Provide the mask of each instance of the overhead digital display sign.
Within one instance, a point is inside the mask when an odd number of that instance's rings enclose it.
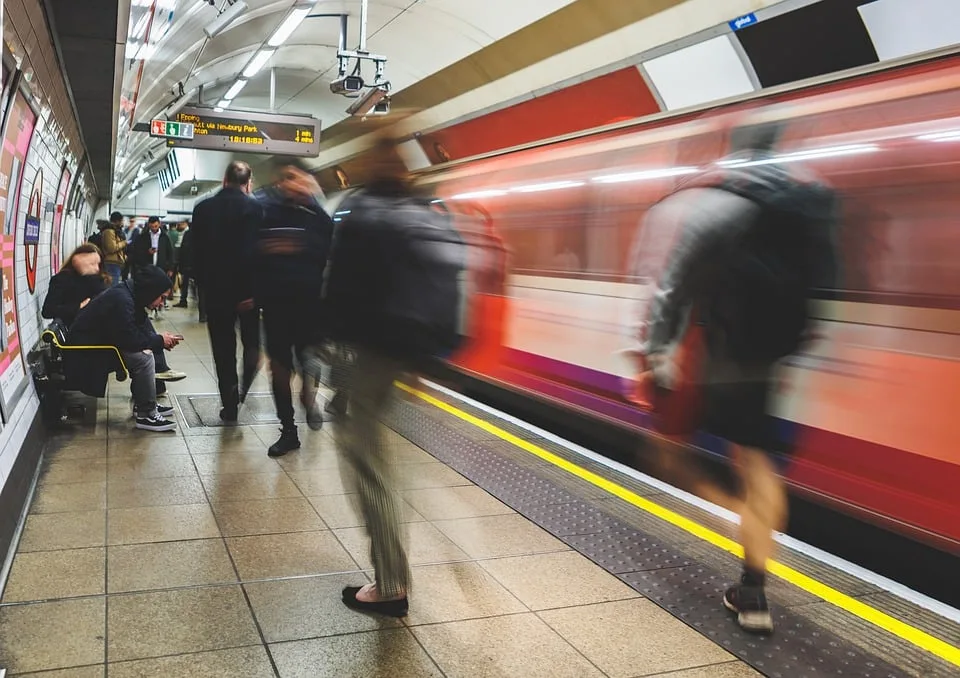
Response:
[[[185,108],[175,116],[177,122],[193,124],[193,140],[168,139],[168,146],[249,153],[315,157],[319,154],[320,120],[307,116],[297,116],[263,113],[226,111],[216,112],[211,109]]]

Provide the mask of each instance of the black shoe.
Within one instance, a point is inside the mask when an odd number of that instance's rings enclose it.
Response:
[[[774,627],[763,586],[750,586],[742,583],[728,588],[723,597],[723,604],[730,611],[736,614],[738,623],[744,630],[757,633],[772,633]]]
[[[161,405],[158,404],[157,408],[157,412],[159,413],[161,417],[166,417],[171,415],[175,413],[175,408],[171,406]]]
[[[166,432],[176,430],[176,423],[166,419],[158,415],[149,417],[136,417],[135,429],[157,432]]]
[[[273,457],[281,457],[292,451],[299,449],[301,446],[296,427],[289,428],[285,427],[281,431],[281,437],[268,449],[268,456]]]
[[[392,601],[370,602],[359,601],[356,596],[362,587],[345,587],[342,591],[342,601],[348,607],[357,611],[378,613],[387,616],[399,618],[407,616],[409,607],[407,597]]]
[[[238,420],[238,413],[237,408],[230,408],[226,407],[220,410],[219,416],[221,420],[227,423],[236,423]]]

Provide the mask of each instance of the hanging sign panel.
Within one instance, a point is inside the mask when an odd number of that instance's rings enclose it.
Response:
[[[193,140],[168,139],[168,146],[247,153],[316,157],[319,153],[320,121],[312,117],[249,112],[222,111],[218,112],[211,109],[185,108],[176,115],[176,122],[191,124],[193,128]]]

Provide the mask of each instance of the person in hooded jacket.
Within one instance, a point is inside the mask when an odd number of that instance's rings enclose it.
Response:
[[[147,311],[159,308],[172,285],[165,271],[155,266],[134,267],[126,282],[104,292],[89,302],[78,314],[68,334],[68,344],[82,346],[115,346],[120,350],[130,376],[136,419],[136,428],[149,431],[170,431],[176,428],[176,423],[166,418],[173,412],[173,407],[158,406],[155,376],[155,355],[175,348],[183,338],[170,333],[157,333],[149,322]],[[116,369],[115,358],[106,351],[92,359],[70,360],[66,366],[67,378],[79,384],[84,393],[96,397],[104,397],[109,373]]]
[[[659,391],[681,392],[683,380],[696,384],[702,406],[693,409],[687,400],[682,410],[699,412],[691,426],[728,441],[740,487],[740,540],[745,554],[742,581],[726,590],[722,602],[745,630],[764,633],[774,630],[765,592],[766,563],[775,550],[774,531],[784,529],[787,517],[787,495],[777,464],[788,451],[778,436],[770,410],[778,362],[808,336],[806,306],[812,289],[831,286],[837,273],[833,237],[837,200],[833,191],[793,164],[779,163],[774,149],[783,129],[777,124],[741,125],[732,132],[733,153],[651,209],[644,220],[639,245],[631,258],[638,278],[652,278],[655,290],[646,309],[640,303],[630,351],[637,359],[636,402],[654,402]],[[662,270],[653,274],[643,256],[657,249],[650,236],[680,227],[667,256]],[[702,331],[703,343],[698,374],[688,376],[687,338]]]
[[[334,230],[333,222],[317,200],[322,194],[317,183],[305,168],[292,160],[278,158],[274,167],[276,183],[253,194],[263,210],[253,242],[253,289],[256,306],[262,309],[266,349],[270,364],[272,389],[278,416],[282,425],[280,438],[269,448],[268,455],[277,458],[301,447],[295,420],[290,383],[295,370],[295,359],[301,365],[302,387],[300,397],[311,430],[320,430],[324,419],[316,403],[317,387],[315,379],[303,372],[303,366],[309,362],[305,350],[320,339],[322,323],[319,317],[325,270]]]

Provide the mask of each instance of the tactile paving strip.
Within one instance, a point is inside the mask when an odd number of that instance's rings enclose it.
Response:
[[[841,676],[880,678],[955,676],[943,662],[924,654],[899,657],[897,667],[802,615],[804,606],[773,608],[777,632],[768,638],[744,633],[719,601],[736,568],[705,565],[689,554],[698,548],[679,548],[671,542],[637,528],[636,523],[651,522],[651,516],[642,515],[628,521],[624,507],[635,513],[643,513],[618,500],[599,501],[599,506],[619,504],[615,510],[603,510],[573,490],[577,482],[564,482],[561,488],[556,478],[556,468],[524,452],[512,453],[504,449],[500,440],[478,428],[475,435],[459,421],[454,427],[444,424],[453,418],[423,403],[399,402],[386,421],[390,427],[614,575],[763,674],[779,678]],[[586,489],[595,487],[579,480]],[[518,429],[509,432],[522,435]]]

